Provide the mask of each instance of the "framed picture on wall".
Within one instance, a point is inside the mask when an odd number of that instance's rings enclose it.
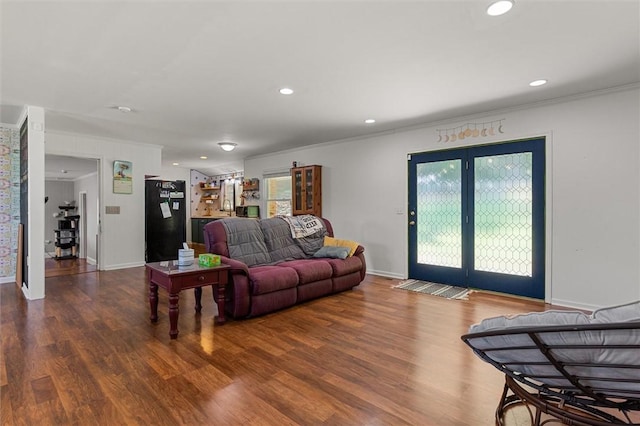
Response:
[[[113,192],[119,194],[132,194],[132,162],[116,160],[113,164]]]

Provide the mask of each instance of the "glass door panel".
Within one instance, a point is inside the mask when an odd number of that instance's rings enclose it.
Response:
[[[533,192],[532,169],[532,152],[526,152],[494,156],[478,157],[474,159],[475,178],[474,187],[474,208],[475,212],[474,227],[474,270],[532,277],[532,251],[533,247],[532,232],[532,196]]]
[[[465,248],[464,233],[467,226],[462,219],[466,201],[463,195],[466,191],[466,185],[464,169],[464,149],[412,155],[409,169],[409,277],[436,282],[443,282],[459,285],[465,285]]]
[[[309,211],[313,209],[313,196],[314,198],[313,185],[314,180],[313,177],[313,169],[308,167],[305,171],[305,210]]]
[[[301,170],[295,170],[293,174],[294,190],[294,200],[295,204],[294,206],[294,210],[298,211],[302,210],[302,174]]]
[[[462,264],[462,225],[460,220],[462,212],[462,203],[461,190],[462,186],[461,159],[450,160],[417,164],[417,263],[460,268]]]

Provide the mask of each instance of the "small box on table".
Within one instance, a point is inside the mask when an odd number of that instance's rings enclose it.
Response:
[[[202,266],[220,266],[221,262],[220,256],[216,254],[204,253],[206,254],[200,254],[199,257],[199,264]]]

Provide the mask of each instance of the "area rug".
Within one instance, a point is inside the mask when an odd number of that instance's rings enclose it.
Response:
[[[429,282],[412,279],[407,279],[392,287],[415,292],[423,293],[446,298],[448,299],[467,300],[471,290],[466,288],[443,284]]]

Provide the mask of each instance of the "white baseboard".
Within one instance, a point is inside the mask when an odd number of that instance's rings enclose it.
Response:
[[[382,271],[372,270],[367,269],[367,274],[379,276],[388,278],[399,279],[405,279],[405,277],[401,274],[386,271]]]
[[[2,277],[0,277],[0,284],[4,284],[9,283],[15,284],[15,274],[14,276]]]
[[[107,271],[112,270],[124,269],[136,267],[145,266],[145,262],[134,262],[130,263],[126,263],[120,264],[108,265],[103,268],[103,270]]]
[[[602,307],[603,306],[597,306],[577,303],[575,302],[552,298],[551,304],[553,305],[570,308],[578,309],[582,310],[593,311]]]
[[[92,265],[96,265],[97,263],[96,259],[90,257],[86,257],[86,260],[88,264]]]

